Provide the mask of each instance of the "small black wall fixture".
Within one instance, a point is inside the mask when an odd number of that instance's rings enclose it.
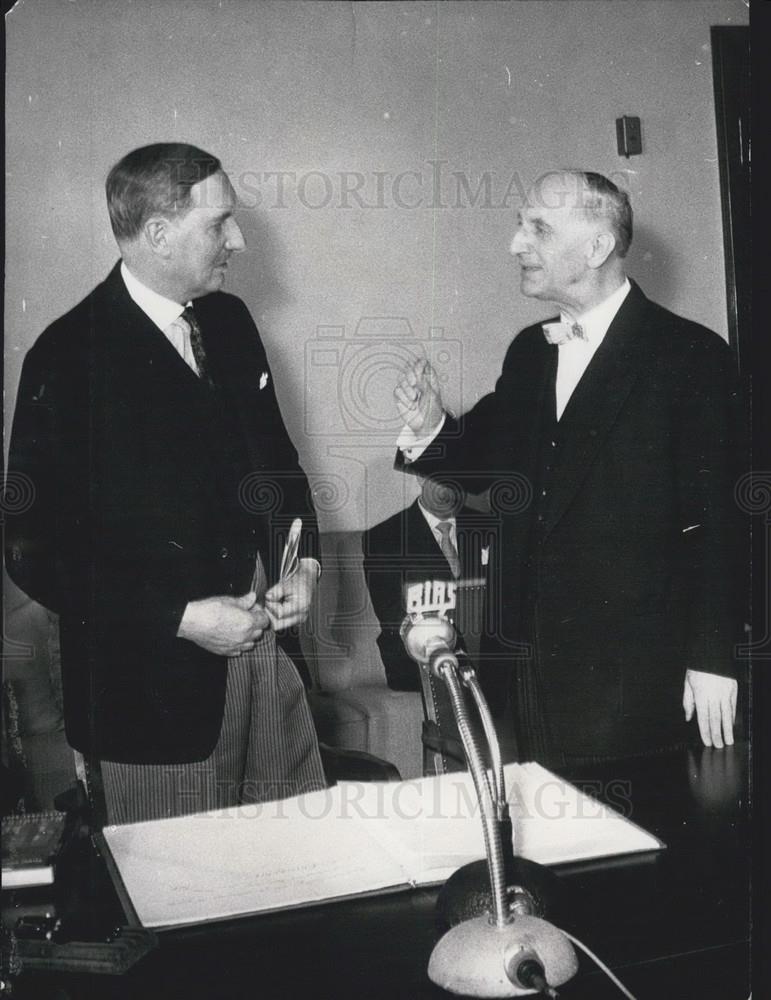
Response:
[[[616,127],[618,150],[618,154],[628,157],[642,153],[641,124],[639,117],[623,116],[616,119]]]

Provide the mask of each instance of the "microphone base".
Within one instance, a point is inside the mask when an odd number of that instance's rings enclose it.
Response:
[[[508,910],[513,916],[554,917],[561,919],[559,914],[562,888],[556,875],[549,869],[521,857],[510,856],[505,860]],[[481,860],[461,866],[445,883],[438,894],[436,906],[437,927],[444,931],[474,917],[490,914],[493,909],[489,870],[486,860]]]
[[[546,981],[552,987],[560,986],[571,978],[578,969],[578,962],[571,944],[561,931],[540,918],[524,916],[515,919],[503,928],[496,927],[486,915],[455,925],[444,935],[433,950],[428,967],[428,975],[432,982],[445,990],[470,997],[496,998],[534,995],[537,991],[511,980],[505,970],[510,969],[514,978],[519,963],[534,958],[543,967]]]

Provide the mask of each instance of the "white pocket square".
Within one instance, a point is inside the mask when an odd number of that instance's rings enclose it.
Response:
[[[269,379],[269,374],[267,371],[263,371],[260,377],[259,384],[259,389],[260,391],[264,389],[268,383]]]

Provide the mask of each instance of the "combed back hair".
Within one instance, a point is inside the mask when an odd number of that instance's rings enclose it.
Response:
[[[588,217],[594,220],[603,220],[609,223],[616,240],[616,252],[619,257],[625,257],[631,244],[633,236],[633,212],[628,194],[603,175],[594,172],[576,171],[575,175],[584,182],[583,207]]]
[[[148,219],[158,214],[171,218],[186,211],[191,205],[191,187],[222,169],[219,159],[204,150],[185,143],[157,143],[136,149],[127,154],[111,169],[106,182],[106,191],[109,215],[113,232],[118,242],[129,241],[137,237]]]

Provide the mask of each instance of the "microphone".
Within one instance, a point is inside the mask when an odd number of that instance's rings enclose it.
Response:
[[[454,626],[448,619],[434,612],[427,615],[415,614],[406,616],[399,632],[407,652],[413,660],[426,667],[441,680],[443,668],[448,666],[458,669],[458,660],[454,651],[456,643],[456,634]]]
[[[407,615],[399,631],[408,655],[446,684],[481,811],[490,892],[480,898],[485,911],[479,914],[480,894],[472,902],[472,916],[468,917],[453,899],[455,920],[433,950],[427,971],[432,982],[452,992],[478,997],[507,997],[538,993],[555,998],[554,987],[568,981],[579,968],[575,953],[565,934],[535,914],[538,904],[522,886],[507,887],[509,877],[520,862],[540,871],[540,867],[513,857],[510,821],[500,749],[489,709],[471,664],[460,666],[455,652],[456,636],[454,626],[444,615],[454,607],[454,587],[439,580],[407,588]],[[489,774],[477,734],[471,729],[463,688],[470,691],[482,724],[490,762]],[[462,868],[452,876],[442,890],[443,894],[455,878],[462,896],[468,892]]]
[[[512,825],[501,774],[500,786],[494,822],[498,829],[502,850],[508,910],[513,913],[541,917],[558,906],[559,884],[553,873],[542,866],[514,854]],[[442,668],[449,666],[459,669],[458,658],[454,651],[456,644],[456,631],[451,622],[435,610],[435,601],[426,615],[414,612],[405,618],[399,630],[408,655],[442,681]],[[465,864],[450,877],[441,890],[437,902],[438,923],[444,930],[470,918],[490,911],[492,905],[487,860]],[[435,595],[439,589],[436,580],[419,585],[418,593]],[[492,722],[487,743],[497,743]]]

